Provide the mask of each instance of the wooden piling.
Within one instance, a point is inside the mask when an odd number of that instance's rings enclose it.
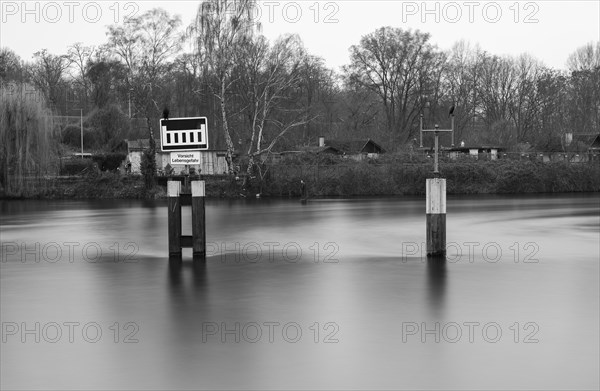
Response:
[[[429,178],[426,183],[426,234],[427,256],[437,258],[446,256],[446,181],[442,178]]]
[[[193,258],[204,258],[206,254],[206,232],[205,209],[205,181],[191,181],[192,205],[192,238]]]
[[[302,179],[301,182],[301,203],[307,203],[308,195],[307,187],[305,182]]]
[[[181,204],[180,200],[181,184],[179,181],[168,181],[167,185],[168,205],[168,236],[169,258],[181,258],[182,253],[181,240],[181,234],[182,230],[181,225]]]

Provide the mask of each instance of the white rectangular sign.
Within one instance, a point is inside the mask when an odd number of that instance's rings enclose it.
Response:
[[[200,165],[200,151],[189,151],[185,152],[170,152],[170,165]]]
[[[177,151],[208,150],[207,117],[190,117],[188,118],[180,118],[160,119],[161,139],[161,148],[162,152]]]

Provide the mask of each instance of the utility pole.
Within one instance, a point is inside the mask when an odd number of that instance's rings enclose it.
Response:
[[[80,120],[81,138],[81,158],[83,159],[84,157],[83,153],[84,153],[83,134],[83,110],[81,107],[80,112]]]
[[[128,106],[129,116],[130,120],[132,118],[131,105],[131,91],[134,89],[130,88],[128,94]]]
[[[420,148],[423,148],[423,115],[421,112],[420,117]]]

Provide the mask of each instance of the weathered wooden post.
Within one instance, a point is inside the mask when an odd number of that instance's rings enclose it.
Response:
[[[301,203],[307,203],[308,195],[306,184],[302,179],[301,181]]]
[[[192,248],[194,259],[204,258],[206,254],[206,237],[205,214],[205,181],[191,181],[191,194],[182,191],[181,182],[177,181],[168,181],[168,225],[169,259],[181,259],[182,255],[182,248]],[[192,235],[182,235],[181,221],[182,223],[181,207],[184,205],[191,205],[192,213]]]
[[[446,253],[446,180],[443,178],[430,178],[426,180],[426,235],[427,257],[445,257]]]
[[[169,258],[181,258],[182,253],[181,238],[181,204],[180,200],[181,186],[181,182],[177,181],[168,181],[167,185],[168,201],[168,236]]]
[[[201,257],[205,257],[206,253],[206,235],[205,212],[205,181],[192,181],[191,185],[192,201],[191,199],[192,207],[192,226],[193,246],[192,244],[194,258]]]

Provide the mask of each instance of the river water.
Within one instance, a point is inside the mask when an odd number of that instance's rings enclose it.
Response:
[[[425,237],[424,198],[313,200],[304,205],[296,200],[206,200],[208,257],[205,262],[193,262],[187,249],[181,263],[167,260],[167,210],[165,201],[1,201],[2,256],[0,279],[2,335],[0,380],[2,389],[416,389],[599,389],[599,307],[600,209],[598,193],[581,195],[448,197],[447,225],[448,259],[446,263],[428,262],[422,250]],[[189,213],[184,207],[184,234],[191,232]]]

